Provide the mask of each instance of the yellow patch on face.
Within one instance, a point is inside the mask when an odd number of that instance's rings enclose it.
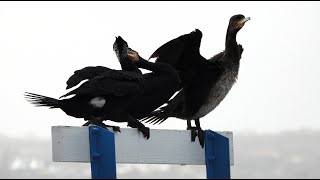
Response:
[[[238,21],[237,20],[236,27],[240,29],[241,28],[242,28],[247,21],[250,20],[250,17],[246,17],[248,18],[244,18]]]
[[[136,61],[138,61],[139,57],[138,58],[138,53],[134,51],[128,50],[128,56],[131,60]]]
[[[236,26],[238,28],[242,28],[244,25],[244,23],[240,20],[241,21],[237,21]]]

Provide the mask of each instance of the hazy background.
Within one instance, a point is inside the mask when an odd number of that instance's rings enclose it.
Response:
[[[319,154],[320,144],[318,143],[320,136],[320,132],[300,131],[294,132],[283,132],[279,134],[272,134],[264,135],[252,133],[238,133],[234,134],[235,159],[235,165],[231,167],[231,178],[243,179],[247,178],[252,179],[274,179],[278,178],[287,179],[297,178],[301,179],[320,178],[319,167],[320,152]],[[90,163],[74,163],[52,162],[51,157],[51,144],[50,139],[39,140],[29,136],[28,138],[10,138],[0,135],[0,142],[2,146],[0,150],[0,178],[91,178]],[[167,179],[171,178],[188,179],[206,178],[206,171],[205,166],[190,166],[170,165],[147,165],[117,164],[117,178],[129,178],[136,179],[141,178],[145,179],[148,178]]]
[[[148,58],[160,45],[180,35],[188,33],[197,28],[201,30],[203,35],[200,51],[203,56],[208,58],[222,51],[224,47],[226,31],[229,19],[232,15],[240,13],[251,18],[237,35],[237,42],[243,45],[244,51],[242,56],[238,80],[226,98],[216,109],[201,120],[202,128],[218,131],[234,131],[235,166],[232,167],[232,178],[319,178],[320,174],[317,170],[320,158],[318,141],[320,133],[319,86],[320,71],[318,71],[319,64],[320,18],[320,2],[131,2],[6,2],[0,1],[0,80],[1,84],[0,103],[1,114],[0,139],[0,178],[65,178],[90,178],[90,164],[56,163],[51,162],[51,126],[65,125],[80,126],[85,121],[68,116],[59,109],[37,108],[25,101],[22,94],[27,91],[57,98],[65,93],[66,81],[75,70],[88,66],[101,65],[116,69],[121,69],[112,48],[116,36],[120,35],[128,42],[129,46],[138,51],[142,57]],[[118,177],[141,178],[153,177],[198,178],[205,177],[205,170],[203,166],[168,166],[122,165],[118,169]],[[159,126],[147,125],[151,128],[166,129],[186,129],[186,122],[172,118]],[[127,124],[116,124],[125,128]]]

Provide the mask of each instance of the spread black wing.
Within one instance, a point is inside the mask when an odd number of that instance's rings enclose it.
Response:
[[[202,36],[202,32],[197,29],[190,33],[182,35],[164,44],[157,49],[149,58],[157,58],[155,62],[162,62],[167,63],[174,67],[178,72],[183,85],[184,84],[188,83],[188,80],[192,79],[196,74],[197,69],[193,67],[198,64],[199,58],[195,58],[192,56],[201,56],[205,60],[200,54],[199,50]]]
[[[176,67],[180,65],[178,64],[186,63],[184,59],[182,59],[184,54],[187,54],[194,53],[194,51],[198,51],[199,53],[200,42],[201,44],[202,33],[200,30],[196,29],[196,30],[190,33],[182,35],[174,39],[173,39],[159,47],[150,57],[151,58],[157,58],[156,62],[164,62],[170,64],[174,67]],[[187,59],[188,60],[192,58]]]
[[[157,58],[156,61],[157,62],[162,62],[167,63],[173,66],[175,68],[183,52],[183,49],[185,44],[184,43],[181,39],[177,38],[168,42],[161,46],[151,55],[149,59],[152,58]]]

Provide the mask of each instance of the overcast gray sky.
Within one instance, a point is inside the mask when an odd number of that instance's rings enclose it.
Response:
[[[232,15],[240,13],[251,18],[237,35],[237,42],[243,45],[244,51],[242,56],[238,80],[224,101],[213,111],[200,120],[203,128],[218,131],[246,131],[269,132],[306,128],[320,129],[319,92],[319,72],[320,10],[320,2],[158,2],[22,2],[6,2],[0,1],[0,74],[1,90],[0,97],[1,121],[0,132],[12,136],[35,135],[49,137],[51,133],[51,126],[63,125],[80,126],[85,121],[68,116],[61,110],[35,107],[22,98],[25,91],[36,93],[56,98],[65,93],[66,81],[75,70],[88,66],[100,65],[116,69],[121,69],[112,48],[116,36],[121,35],[132,48],[138,51],[142,57],[148,58],[154,50],[164,43],[180,35],[188,33],[197,28],[201,30],[203,35],[200,51],[203,56],[208,58],[220,52],[224,49],[226,31],[229,19]],[[167,129],[186,129],[186,122],[172,118],[159,126],[147,125],[152,128]],[[119,127],[127,127],[123,122]]]

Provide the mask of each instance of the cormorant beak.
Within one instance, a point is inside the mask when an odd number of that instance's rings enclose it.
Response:
[[[239,21],[240,26],[241,25],[244,25],[245,23],[246,22],[250,20],[250,17],[247,17]]]
[[[128,49],[128,56],[131,60],[136,61],[140,60],[139,59],[138,53],[135,51],[129,48]]]
[[[240,20],[236,23],[236,27],[240,29],[241,28],[242,28],[247,21],[250,20],[250,17],[246,17],[248,18],[244,18]]]

